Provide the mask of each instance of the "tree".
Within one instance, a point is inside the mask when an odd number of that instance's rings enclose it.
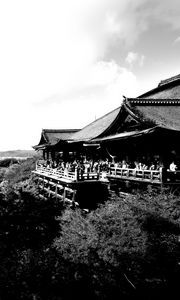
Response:
[[[89,213],[79,209],[65,209],[54,198],[46,200],[40,199],[36,190],[31,183],[26,188],[22,188],[22,184],[11,187],[6,183],[0,195],[0,214],[1,218],[0,229],[0,256],[1,260],[0,273],[0,299],[4,299],[66,300],[77,298],[81,300],[88,296],[92,299],[99,300],[120,299],[125,300],[135,298],[152,300],[160,297],[171,296],[179,289],[179,244],[178,239],[180,231],[179,224],[180,216],[179,197],[165,192],[157,194],[153,191],[124,198],[117,197],[113,200],[107,202]]]
[[[152,299],[158,292],[171,293],[178,288],[176,277],[179,278],[179,249],[178,236],[180,232],[179,223],[180,214],[178,197],[165,192],[158,194],[151,190],[151,193],[139,194],[135,196],[130,196],[125,199],[118,198],[114,201],[108,201],[105,205],[101,205],[98,209],[85,216],[81,211],[66,211],[62,219],[61,237],[55,240],[55,246],[61,257],[76,264],[78,271],[82,265],[88,274],[88,281],[92,283],[93,289],[104,299],[110,299],[110,294],[115,299],[120,296],[124,299],[137,295],[144,298],[148,291],[147,299]],[[85,276],[80,271],[79,277]]]
[[[56,218],[57,216],[61,215],[62,205],[54,198],[50,198],[46,201],[40,198],[36,189],[32,187],[31,190],[24,190],[22,189],[18,190],[11,187],[7,187],[6,195],[1,193],[0,198],[0,217],[1,215],[0,231],[1,241],[9,248],[20,248],[18,249],[36,248],[48,245],[52,242],[53,238],[55,238],[59,229],[59,223]]]
[[[53,240],[59,232],[59,222],[56,217],[61,215],[63,206],[53,198],[47,200],[43,200],[39,197],[36,189],[32,186],[25,189],[18,189],[8,185],[2,189],[0,196],[0,216],[1,220],[0,225],[0,257],[1,261],[0,270],[0,299],[32,299],[33,295],[38,295],[37,288],[40,284],[38,280],[41,278],[45,279],[44,269],[47,269],[47,262],[43,268],[42,261],[44,262],[46,253],[51,246]],[[50,265],[48,264],[49,272],[50,270]]]

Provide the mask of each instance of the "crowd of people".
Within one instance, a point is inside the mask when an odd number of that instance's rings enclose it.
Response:
[[[86,159],[82,160],[76,160],[68,162],[69,161],[59,161],[58,163],[55,161],[50,160],[44,161],[43,166],[47,167],[48,168],[56,169],[59,171],[63,171],[67,170],[70,172],[75,172],[76,169],[85,173],[92,172],[96,173],[99,172],[104,171],[108,171],[111,165],[114,166],[107,160],[101,160],[95,161],[91,159],[89,160]]]
[[[118,161],[114,162],[107,159],[105,160],[100,159],[98,160],[88,159],[90,160],[84,159],[82,160],[76,160],[68,162],[63,161],[63,160],[58,162],[50,160],[44,161],[43,165],[48,168],[52,168],[61,171],[75,172],[76,169],[84,173],[92,172],[96,173],[101,172],[109,172],[109,171],[111,167],[118,168],[126,169],[143,170],[154,170],[158,171],[162,170],[163,166],[162,162],[156,161],[148,163],[140,162],[136,161],[132,162],[127,162],[126,160]],[[168,170],[174,172],[177,170],[177,166],[174,161],[169,164]]]

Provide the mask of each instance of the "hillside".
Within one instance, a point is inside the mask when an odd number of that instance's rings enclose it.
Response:
[[[10,150],[8,151],[0,151],[0,158],[15,157],[32,157],[38,155],[36,154],[38,153],[33,150]]]

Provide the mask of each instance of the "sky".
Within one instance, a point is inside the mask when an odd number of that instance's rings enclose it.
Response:
[[[121,105],[123,95],[127,97],[135,97],[157,86],[160,81],[180,73],[180,0],[56,0],[0,0],[0,139],[0,150],[30,149],[39,142],[42,129],[47,128],[52,129],[81,128],[108,112]]]

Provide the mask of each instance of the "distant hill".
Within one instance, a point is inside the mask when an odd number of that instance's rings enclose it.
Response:
[[[32,157],[37,155],[37,152],[34,150],[10,150],[8,151],[0,151],[0,158],[8,158],[21,157],[23,158],[28,157]]]

